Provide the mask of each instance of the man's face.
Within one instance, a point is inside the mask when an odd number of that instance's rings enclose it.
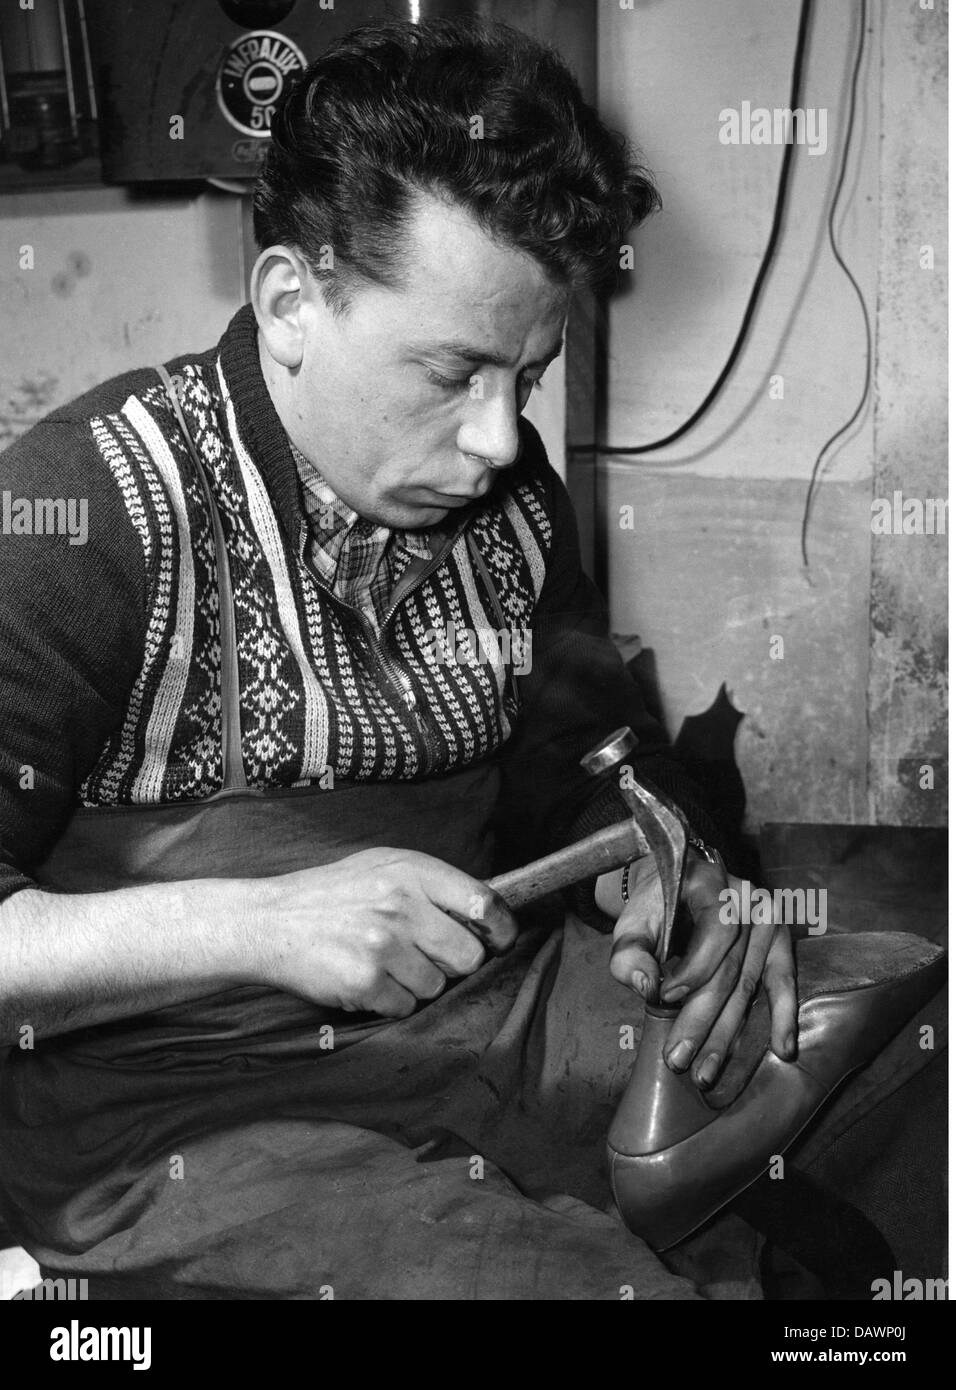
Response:
[[[431,525],[491,489],[496,472],[518,461],[518,418],[548,362],[558,354],[568,302],[568,292],[554,285],[530,256],[495,243],[464,210],[422,195],[408,233],[403,288],[358,287],[345,314],[334,318],[313,281],[302,305],[303,363],[290,379],[282,418],[291,437],[347,504],[368,519],[395,527],[417,528]]]

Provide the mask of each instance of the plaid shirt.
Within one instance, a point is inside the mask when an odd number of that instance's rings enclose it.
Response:
[[[311,462],[289,441],[302,485],[310,535],[310,558],[319,577],[335,596],[361,611],[378,633],[389,606],[389,599],[395,584],[411,562],[430,560],[432,552],[425,534],[410,530],[396,530],[364,520],[341,500]]]

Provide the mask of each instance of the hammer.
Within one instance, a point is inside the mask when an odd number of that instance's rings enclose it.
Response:
[[[663,793],[650,791],[635,780],[627,768],[627,775],[619,778],[619,788],[628,817],[550,855],[489,880],[489,884],[512,910],[582,880],[602,875],[649,853],[654,855],[663,891],[664,923],[656,953],[661,965],[667,957],[677,910],[688,839],[689,827],[683,812]],[[613,732],[579,761],[586,771],[595,777],[621,763],[639,741],[631,729],[625,726]]]

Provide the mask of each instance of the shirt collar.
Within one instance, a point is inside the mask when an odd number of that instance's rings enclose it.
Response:
[[[324,557],[323,569],[327,570],[329,579],[333,577],[340,557],[353,538],[359,538],[365,546],[383,554],[392,538],[413,557],[427,560],[433,557],[429,537],[425,532],[394,529],[365,520],[340,498],[315,465],[290,440],[290,448],[302,486],[311,538]]]

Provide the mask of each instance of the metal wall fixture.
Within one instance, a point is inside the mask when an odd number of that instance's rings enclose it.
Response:
[[[62,169],[97,153],[97,102],[94,88],[84,0],[31,0],[26,7],[11,0],[0,8],[0,183],[4,182],[3,165],[35,173]]]

